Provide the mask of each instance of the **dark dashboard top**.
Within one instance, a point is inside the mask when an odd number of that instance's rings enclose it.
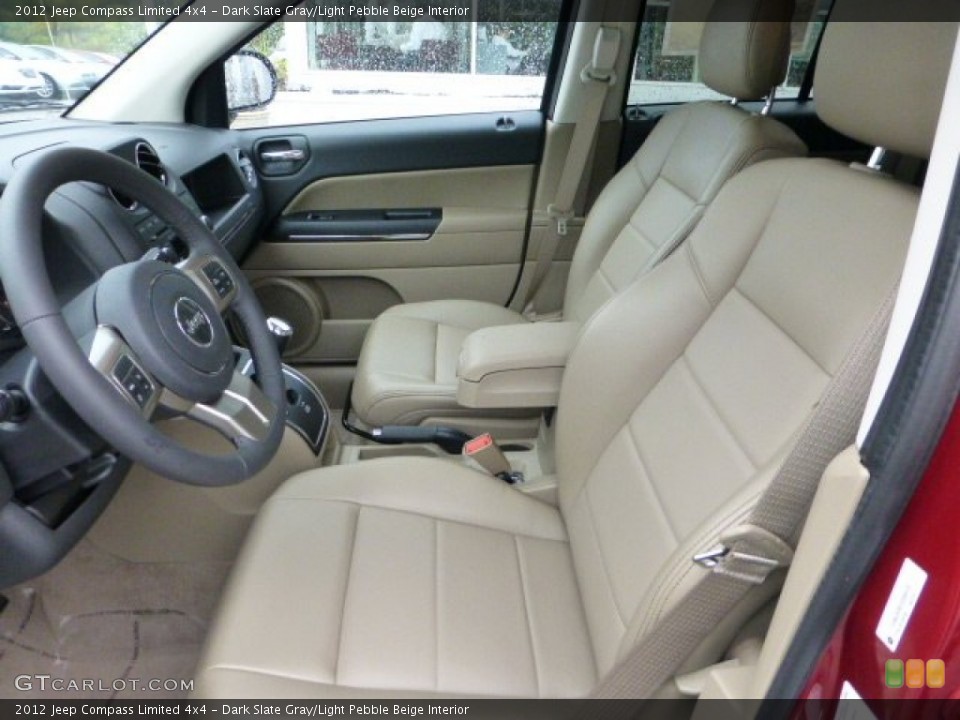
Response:
[[[210,129],[184,124],[115,124],[73,120],[66,118],[53,118],[44,120],[0,123],[0,182],[7,182],[18,161],[26,155],[50,146],[66,143],[108,151],[125,141],[142,138],[153,145],[169,169],[180,175],[185,174],[220,154],[229,152],[237,147],[231,131]]]

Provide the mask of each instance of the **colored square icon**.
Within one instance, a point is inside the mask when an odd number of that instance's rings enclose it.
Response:
[[[945,664],[943,660],[939,659],[932,659],[927,661],[926,666],[926,681],[927,687],[935,689],[943,688],[945,685]]]
[[[904,664],[902,660],[894,659],[888,659],[885,664],[885,683],[888,688],[899,688],[904,686]]]
[[[906,663],[906,668],[905,679],[907,687],[913,689],[924,688],[925,670],[925,664],[923,660],[917,659],[908,659]]]

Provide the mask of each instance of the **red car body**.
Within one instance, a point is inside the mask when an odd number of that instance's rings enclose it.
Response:
[[[894,532],[819,660],[801,697],[804,701],[843,697],[845,684],[864,699],[878,718],[917,717],[918,704],[883,702],[891,700],[943,700],[960,698],[960,501],[960,406],[955,407],[928,468]],[[878,638],[876,631],[901,569],[908,557],[927,573],[927,579],[895,651],[891,651]],[[940,660],[945,663],[945,681],[942,688],[931,688],[926,682],[922,688],[889,687],[886,666],[888,660]],[[921,714],[925,717],[950,717],[928,705]],[[810,716],[801,711],[799,717]]]

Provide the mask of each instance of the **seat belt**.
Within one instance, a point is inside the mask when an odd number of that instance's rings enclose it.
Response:
[[[580,79],[585,85],[582,108],[579,115],[561,173],[553,204],[549,205],[547,211],[552,223],[540,246],[531,280],[524,298],[524,315],[531,320],[534,316],[533,302],[551,267],[561,239],[568,233],[568,223],[575,215],[573,207],[578,189],[594,140],[609,87],[616,82],[615,66],[618,58],[622,34],[618,28],[601,25],[596,35],[591,62],[581,72]]]
[[[888,296],[865,331],[851,349],[800,432],[797,441],[746,520],[721,536],[719,544],[693,557],[693,562],[711,569],[692,588],[598,685],[590,697],[602,699],[646,699],[675,675],[683,662],[752,589],[763,584],[774,570],[788,566],[824,470],[834,457],[854,442],[881,353],[896,295],[896,288]],[[618,717],[621,704],[612,702],[600,716]],[[630,712],[636,712],[636,704],[630,704]]]

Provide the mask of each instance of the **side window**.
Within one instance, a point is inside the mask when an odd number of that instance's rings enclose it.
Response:
[[[671,20],[673,6],[682,0],[648,0],[642,22],[627,101],[628,105],[681,103],[725,98],[702,83],[698,61],[698,49],[704,26],[703,22]],[[786,80],[776,93],[778,98],[796,98],[824,23],[830,0],[801,0],[797,3],[791,29],[791,52]]]
[[[525,0],[513,4],[495,0],[474,0],[465,20],[431,20],[429,13],[439,7],[435,0],[413,0],[402,7],[422,10],[421,18],[414,21],[287,21],[275,23],[252,40],[245,50],[255,50],[269,58],[276,69],[279,90],[274,100],[265,108],[236,114],[231,127],[257,127],[467,113],[529,110],[540,108],[563,0]],[[324,0],[307,0],[301,7],[323,17]],[[367,4],[380,7],[384,4],[371,0]]]

